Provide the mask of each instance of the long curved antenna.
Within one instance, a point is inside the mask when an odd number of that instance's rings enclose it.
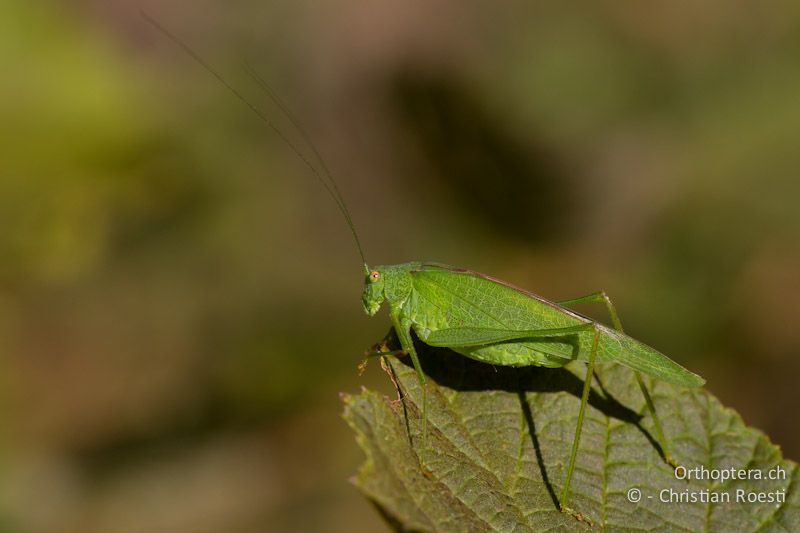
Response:
[[[311,171],[335,202],[350,229],[363,264],[367,264],[359,238],[349,212],[340,193],[336,183],[313,144],[303,130],[299,128],[295,120],[282,104],[278,104],[280,109],[300,132],[306,142],[319,160],[325,172],[324,176],[299,149],[263,112],[245,97],[190,47],[144,11],[140,9],[140,16],[152,26],[180,48],[205,70],[215,78],[230,92],[270,128],[300,159]],[[273,101],[278,100],[274,96]]]
[[[246,72],[254,81],[259,87],[263,89],[274,103],[300,134],[304,142],[312,152],[315,158],[339,199],[340,204],[344,207],[344,201],[335,179],[334,179],[330,170],[310,136],[300,124],[294,115],[283,102],[263,77],[261,77],[253,67],[246,63],[244,66]]]

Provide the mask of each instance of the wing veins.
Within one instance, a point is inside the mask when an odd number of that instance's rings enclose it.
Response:
[[[476,304],[467,300],[467,299],[441,284],[437,283],[433,280],[428,280],[428,282],[438,287],[442,290],[450,294],[459,300],[467,304],[471,307],[477,310],[478,312],[495,321],[501,326],[505,328],[509,327],[498,318],[487,312]],[[416,273],[412,270],[412,274]],[[426,300],[431,301],[427,297]]]

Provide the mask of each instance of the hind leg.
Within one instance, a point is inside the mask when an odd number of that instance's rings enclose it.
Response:
[[[672,456],[667,445],[659,418],[658,418],[652,398],[639,372],[634,370],[635,377],[645,399],[646,404],[653,420],[657,438],[664,454],[664,458],[673,468],[677,468],[678,464]],[[600,291],[588,295],[568,300],[557,302],[560,305],[568,305],[578,303],[604,303],[608,311],[615,329],[624,334],[624,332],[615,307],[611,300],[604,291]]]

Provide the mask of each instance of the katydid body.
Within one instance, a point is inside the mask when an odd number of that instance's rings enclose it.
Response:
[[[411,262],[371,269],[365,264],[365,284],[362,301],[366,314],[374,316],[384,301],[388,302],[391,320],[403,351],[410,356],[422,389],[422,447],[420,457],[424,467],[427,444],[427,405],[426,382],[411,336],[412,329],[422,342],[432,346],[448,348],[469,358],[495,365],[522,367],[526,366],[561,367],[574,360],[586,361],[588,365],[570,458],[560,500],[561,510],[583,520],[584,516],[568,507],[569,486],[575,463],[595,362],[615,362],[633,369],[651,415],[664,457],[672,466],[677,466],[670,453],[650,395],[638,372],[643,372],[653,377],[679,386],[696,387],[705,384],[703,378],[689,371],[656,350],[624,334],[613,305],[603,292],[570,301],[605,301],[616,329],[610,329],[564,307],[502,281],[476,272],[435,263]]]
[[[375,315],[384,301],[388,302],[389,313],[403,352],[410,355],[422,389],[422,442],[420,456],[423,467],[427,441],[427,407],[425,377],[413,344],[411,332],[428,345],[448,348],[467,357],[495,365],[522,367],[526,366],[561,367],[574,360],[587,361],[587,369],[569,463],[560,499],[561,509],[583,520],[582,515],[568,508],[569,486],[575,462],[595,362],[616,362],[634,370],[653,420],[658,439],[666,460],[673,464],[652,400],[638,372],[679,386],[694,387],[702,385],[704,380],[657,351],[624,334],[612,304],[603,292],[561,303],[606,302],[615,330],[531,293],[480,273],[434,263],[416,262],[368,268],[352,219],[335,181],[315,147],[285,107],[261,78],[251,71],[254,81],[265,89],[274,103],[298,129],[314,156],[315,164],[273,124],[269,118],[232,86],[195,52],[148,15],[142,13],[143,18],[179,46],[249,108],[291,148],[330,194],[349,227],[364,265],[365,286],[362,298],[365,311],[371,316]]]
[[[363,298],[365,311],[372,317],[383,301],[387,300],[401,343],[411,328],[425,344],[448,347],[465,356],[490,364],[506,366],[524,366],[561,367],[573,360],[587,361],[595,332],[600,332],[596,360],[615,362],[673,384],[690,387],[701,386],[704,380],[643,343],[527,291],[479,273],[432,263],[413,262],[398,265],[380,266],[368,271]],[[404,345],[406,352],[413,347]]]

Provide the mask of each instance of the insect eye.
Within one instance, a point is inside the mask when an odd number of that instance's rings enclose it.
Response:
[[[370,279],[373,280],[373,281],[378,279],[380,275],[379,272],[375,271],[372,271],[369,275]]]

